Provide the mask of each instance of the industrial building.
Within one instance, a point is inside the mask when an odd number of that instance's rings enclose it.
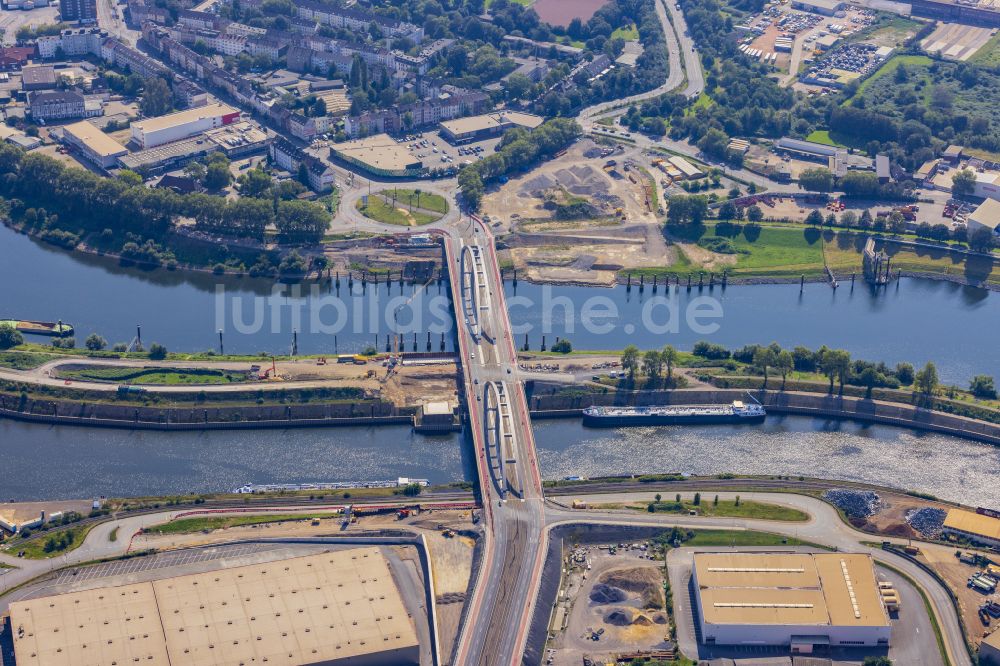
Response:
[[[979,663],[983,666],[1000,666],[1000,631],[994,631],[985,637],[980,645],[979,654]]]
[[[832,647],[857,646],[888,647],[891,636],[891,623],[877,583],[872,557],[865,554],[750,553],[721,552],[694,554],[693,578],[702,640],[706,644],[729,645],[765,645],[788,646],[793,654],[805,654]]]
[[[394,666],[420,663],[417,636],[385,559],[377,547],[368,547],[295,558],[113,587],[105,587],[12,603],[10,608],[15,658],[18,666],[103,666],[139,663],[153,666],[247,664],[350,666]]]
[[[989,229],[995,235],[1000,236],[1000,200],[990,199],[986,199],[980,206],[967,217],[968,232],[974,232],[981,228]]]
[[[60,13],[62,21],[71,22],[81,22],[85,23],[97,21],[97,0],[60,0]]]
[[[240,120],[240,113],[237,109],[221,103],[215,103],[136,122],[131,124],[132,140],[143,149],[148,149],[174,141],[178,141]]]
[[[422,161],[410,153],[405,144],[401,144],[386,134],[378,134],[366,138],[335,144],[331,148],[331,158],[338,158],[348,163],[359,167],[373,174],[390,177],[415,177],[423,175],[424,166]]]
[[[793,0],[792,7],[799,10],[815,13],[827,16],[833,16],[845,9],[846,3],[839,0]]]
[[[129,152],[113,139],[91,123],[86,121],[82,121],[62,127],[62,135],[64,143],[76,149],[83,158],[102,169],[108,169],[115,166],[119,158],[124,157]]]
[[[454,145],[481,140],[501,135],[510,128],[521,127],[533,129],[541,125],[544,119],[536,115],[512,111],[502,111],[498,112],[440,122],[440,136]]]
[[[975,512],[959,509],[950,509],[943,525],[943,534],[950,535],[967,539],[974,542],[989,546],[1000,547],[1000,518],[986,513]]]
[[[33,91],[55,89],[57,84],[57,78],[54,67],[38,65],[22,69],[22,89],[26,91]]]

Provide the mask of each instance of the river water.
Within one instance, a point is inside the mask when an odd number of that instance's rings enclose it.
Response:
[[[815,349],[823,345],[848,350],[854,358],[895,363],[906,360],[918,367],[933,360],[943,381],[966,385],[973,376],[984,373],[1000,377],[1000,353],[996,353],[996,333],[1000,324],[1000,294],[946,282],[907,278],[876,291],[861,281],[852,290],[848,282],[836,290],[824,284],[780,284],[672,289],[669,295],[661,284],[656,295],[649,284],[641,294],[637,286],[604,288],[506,283],[505,291],[519,349],[526,333],[532,349],[539,349],[543,333],[549,346],[557,336],[568,338],[577,350],[616,350],[631,342],[644,350],[669,344],[686,351],[701,339],[733,348],[755,343],[766,344],[776,341],[787,349],[799,345]]]
[[[738,473],[761,475],[798,475],[863,482],[930,493],[938,497],[973,505],[1000,506],[1000,488],[996,476],[1000,466],[1000,448],[937,434],[918,433],[893,427],[796,416],[769,416],[764,425],[626,428],[607,430],[585,428],[578,419],[536,421],[534,428],[539,461],[545,478],[590,477],[612,474],[677,473],[705,474]]]
[[[444,483],[474,478],[469,443],[462,435],[423,436],[403,426],[184,433],[38,426],[0,419],[0,457],[3,461],[0,500],[29,500],[227,491],[246,483],[288,483],[326,481],[373,481],[406,476]],[[803,475],[859,481],[925,492],[974,505],[1000,505],[1000,492],[995,475],[1000,466],[1000,448],[940,435],[917,434],[896,428],[799,417],[769,417],[764,426],[663,427],[598,430],[584,428],[578,419],[535,422],[536,443],[543,478],[556,479],[570,476],[682,472],[701,474],[734,473]]]

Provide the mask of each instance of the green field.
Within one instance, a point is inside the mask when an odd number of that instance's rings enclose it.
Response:
[[[215,517],[184,518],[148,528],[145,532],[159,534],[184,534],[233,527],[271,523],[290,521],[299,521],[323,518],[329,518],[336,514],[283,514],[250,516],[244,515],[235,516]]]
[[[870,77],[861,83],[855,95],[844,104],[852,102],[864,94],[868,88],[881,79],[889,75],[894,74],[901,64],[908,67],[915,66],[927,66],[933,63],[932,59],[923,55],[896,55],[890,59]]]
[[[772,504],[749,501],[743,501],[737,506],[734,500],[720,500],[716,506],[710,497],[703,497],[699,506],[690,501],[677,502],[673,501],[654,502],[647,506],[638,506],[634,508],[649,511],[649,507],[655,507],[655,513],[665,512],[685,515],[695,510],[698,515],[708,517],[727,517],[782,521],[801,522],[810,519],[807,513],[791,508]]]
[[[708,223],[700,227],[685,226],[681,227],[670,226],[666,229],[671,239],[683,243],[696,244],[704,239],[717,236],[726,238],[735,253],[721,256],[733,258],[725,265],[731,277],[797,277],[801,275],[812,276],[823,274],[823,240],[818,230],[800,226],[761,226],[758,232],[749,231],[745,225],[736,235],[714,223]],[[670,267],[670,272],[681,273],[711,270],[688,258],[687,266],[682,262]],[[721,273],[723,266],[717,266],[712,272]]]
[[[58,376],[65,379],[135,385],[211,385],[248,382],[248,375],[242,372],[203,368],[149,368],[127,367],[108,367],[93,366],[85,368],[57,371]]]
[[[995,67],[1000,66],[1000,31],[981,48],[969,59],[969,62],[990,67]]]
[[[397,208],[391,205],[378,196],[373,195],[368,198],[366,206],[363,199],[359,199],[357,203],[357,210],[370,219],[386,224],[402,226],[422,226],[439,220],[441,215],[433,216],[417,210],[412,211],[408,210],[405,203],[397,201]],[[421,195],[421,206],[425,203]],[[388,195],[391,200],[391,190]]]
[[[394,189],[390,190],[384,190],[378,194],[390,199],[395,199],[397,206],[404,206],[408,208],[417,208],[442,214],[446,214],[449,209],[447,200],[443,197],[437,194],[425,192],[421,192],[418,197],[416,190],[408,189]]]
[[[0,367],[18,370],[29,370],[41,366],[49,361],[61,358],[60,356],[51,354],[14,351],[0,352]]]
[[[72,551],[81,546],[93,525],[84,527],[73,527],[61,529],[53,529],[20,545],[13,546],[12,550],[16,552],[23,551],[25,559],[46,559],[56,557]]]
[[[703,546],[779,546],[784,545],[795,546],[810,545],[809,543],[792,537],[784,537],[780,535],[764,532],[750,531],[698,529],[694,530],[695,536],[684,542],[684,546],[690,547]]]
[[[639,39],[639,35],[638,30],[635,24],[632,24],[626,27],[621,27],[614,30],[611,35],[612,39],[619,37],[626,41],[635,41]]]
[[[815,130],[806,137],[806,140],[809,141],[826,145],[840,147],[846,147],[832,138],[830,132],[826,130]]]

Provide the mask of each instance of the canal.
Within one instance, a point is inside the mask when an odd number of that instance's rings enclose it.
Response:
[[[5,462],[0,501],[170,494],[227,491],[246,483],[291,483],[325,481],[368,481],[410,477],[445,483],[474,478],[469,442],[458,434],[431,437],[412,433],[409,427],[361,427],[272,431],[210,431],[198,433],[111,430],[32,425],[0,419],[0,458]],[[923,492],[973,505],[1000,504],[995,472],[1000,466],[1000,448],[946,436],[916,433],[886,426],[866,426],[855,422],[795,417],[769,417],[764,426],[728,426],[633,428],[608,431],[585,429],[578,419],[536,421],[534,428],[543,478],[677,472],[700,474],[734,473],[803,475],[864,482]]]
[[[667,293],[661,284],[656,294],[648,283],[641,293],[637,286],[606,288],[505,283],[505,291],[519,349],[527,336],[532,349],[538,350],[544,334],[550,346],[556,337],[569,338],[575,350],[618,350],[630,342],[645,350],[669,344],[686,351],[701,339],[733,349],[747,344],[776,342],[787,348],[802,345],[815,350],[823,345],[847,350],[855,358],[889,363],[909,362],[918,367],[933,360],[943,382],[965,386],[977,374],[1000,376],[1000,354],[992,352],[1000,319],[1000,295],[981,289],[926,279],[906,278],[876,292],[860,280],[852,290],[848,283],[835,290],[824,284],[777,284],[679,288]]]

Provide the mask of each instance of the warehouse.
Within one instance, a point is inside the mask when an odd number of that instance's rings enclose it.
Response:
[[[888,647],[891,635],[890,621],[879,590],[871,557],[865,554],[747,553],[695,553],[693,572],[702,640],[707,644],[728,645],[765,645],[788,646],[793,653],[807,654],[816,649],[844,646]]]
[[[141,149],[146,149],[193,136],[202,132],[238,121],[240,117],[240,111],[227,105],[215,103],[133,123],[131,127],[133,140]]]
[[[845,9],[847,3],[837,0],[793,0],[792,7],[799,10],[815,13],[827,16],[833,16]]]
[[[127,150],[90,122],[82,121],[62,127],[63,142],[79,151],[80,155],[88,161],[103,169],[108,169],[114,166],[119,158],[128,154]]]
[[[943,533],[966,539],[989,546],[1000,547],[1000,518],[981,513],[958,509],[950,509],[943,525]]]
[[[365,547],[119,586],[93,589],[14,603],[10,606],[15,658],[18,666],[102,666],[141,663],[149,666],[247,664],[279,664],[392,666],[419,663],[419,647],[414,626],[408,615],[383,554],[377,547]]]
[[[504,111],[440,122],[440,136],[454,145],[478,141],[501,135],[510,128],[521,127],[533,129],[542,124],[544,118],[531,114],[509,111]]]
[[[980,662],[983,666],[1000,666],[1000,631],[994,631],[984,639],[980,646],[979,654]]]
[[[386,134],[378,134],[363,139],[359,139],[332,145],[330,153],[331,159],[338,159],[361,168],[373,174],[390,177],[416,177],[424,174],[424,162],[409,151],[406,145],[399,143]]]

